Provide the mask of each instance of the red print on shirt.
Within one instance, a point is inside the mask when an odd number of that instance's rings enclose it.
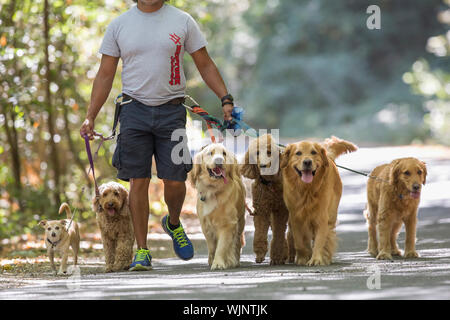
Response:
[[[179,36],[174,33],[170,34],[169,38],[173,41],[176,47],[176,49],[175,53],[171,58],[171,75],[169,83],[171,85],[180,85],[181,83],[180,70],[180,59],[179,57],[181,50],[182,45],[180,41],[181,39]]]

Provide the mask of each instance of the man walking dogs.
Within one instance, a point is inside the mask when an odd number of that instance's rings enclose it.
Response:
[[[171,158],[172,148],[180,142],[171,140],[172,131],[186,127],[186,111],[182,104],[184,100],[186,81],[183,69],[183,56],[185,51],[191,55],[204,81],[222,102],[223,111],[225,120],[231,120],[233,101],[216,66],[209,56],[206,47],[207,42],[193,18],[188,14],[168,4],[163,0],[138,0],[136,5],[112,21],[107,28],[100,50],[102,56],[100,66],[93,84],[91,99],[86,118],[80,130],[82,136],[88,135],[93,140],[94,121],[110,92],[119,60],[123,62],[122,81],[122,90],[125,101],[133,101],[123,105],[120,115],[120,131],[112,163],[118,171],[117,178],[130,182],[129,204],[138,248],[129,270],[151,270],[151,256],[147,246],[149,208],[148,189],[151,176],[152,157],[154,154],[157,170],[157,176],[164,181],[164,199],[168,207],[169,214],[163,217],[162,222],[163,228],[173,239],[174,250],[178,257],[184,260],[190,260],[194,254],[194,249],[184,230],[179,218],[186,192],[185,180],[192,167],[191,163],[174,164]]]

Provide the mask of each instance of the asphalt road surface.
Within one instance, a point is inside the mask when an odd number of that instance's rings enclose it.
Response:
[[[291,299],[450,299],[450,150],[438,147],[361,148],[358,152],[341,157],[336,163],[356,169],[369,171],[376,165],[404,156],[414,156],[428,163],[428,181],[424,187],[420,206],[416,248],[421,257],[417,259],[396,258],[392,261],[378,261],[370,257],[365,251],[367,244],[367,231],[362,212],[365,205],[365,192],[366,178],[340,169],[344,190],[339,211],[339,224],[337,230],[339,246],[332,265],[324,267],[302,267],[290,264],[279,266],[269,266],[268,258],[261,264],[255,264],[252,249],[253,224],[251,217],[247,217],[246,236],[247,245],[243,249],[240,268],[224,271],[210,271],[207,264],[207,249],[199,228],[192,230],[191,234],[196,250],[195,258],[187,262],[174,258],[154,259],[152,272],[125,272],[109,274],[84,274],[92,262],[86,261],[80,265],[81,269],[70,277],[49,279],[35,279],[27,281],[17,288],[0,290],[0,299],[193,299],[278,299],[282,300]],[[170,247],[171,242],[165,234],[160,239],[149,237],[153,246]],[[400,249],[404,247],[404,228],[399,237]]]

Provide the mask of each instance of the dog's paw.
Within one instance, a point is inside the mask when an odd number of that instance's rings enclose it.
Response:
[[[407,258],[418,258],[419,256],[419,254],[415,251],[408,251],[410,252],[405,252],[405,253],[404,257]]]
[[[394,256],[401,256],[402,254],[400,250],[398,249],[395,249],[391,250],[391,255]]]
[[[378,250],[374,249],[370,249],[369,251],[368,249],[368,253],[373,257],[376,258],[378,255]]]
[[[376,257],[376,259],[381,260],[393,260],[392,256],[391,254],[387,252],[381,251],[381,253],[380,251]]]
[[[367,250],[367,251],[372,257],[376,258],[379,252],[378,249],[376,242],[375,244],[369,243]]]
[[[114,272],[117,272],[124,271],[129,269],[129,264],[127,263],[123,263],[115,265],[112,267],[112,271]]]
[[[270,265],[284,265],[286,260],[285,258],[272,258],[270,261]]]
[[[255,258],[255,262],[258,263],[262,263],[265,259],[265,257],[264,256],[260,257],[262,256],[258,256]]]
[[[307,264],[308,260],[308,258],[306,257],[300,257],[298,255],[295,259],[295,264],[303,266]]]
[[[213,262],[211,266],[211,270],[223,270],[227,269],[227,267],[225,263],[221,262]]]
[[[307,262],[307,266],[322,266],[330,264],[324,258],[319,256],[320,257],[313,257]]]

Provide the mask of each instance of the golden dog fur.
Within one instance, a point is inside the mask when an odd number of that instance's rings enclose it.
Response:
[[[233,154],[225,149],[221,144],[212,144],[207,146],[195,156],[192,170],[189,175],[190,182],[198,191],[197,210],[203,233],[206,239],[208,250],[208,260],[211,270],[239,267],[241,248],[244,244],[245,206],[245,190],[240,177],[237,161]]]
[[[365,213],[368,223],[368,252],[374,257],[378,259],[392,259],[392,256],[400,256],[401,253],[397,245],[397,237],[403,222],[405,225],[406,236],[405,243],[405,251],[404,256],[407,258],[415,258],[419,256],[415,249],[416,233],[417,213],[420,200],[420,196],[421,186],[425,184],[426,180],[427,170],[425,163],[415,158],[401,158],[393,161],[389,164],[385,164],[377,167],[372,171],[371,175],[380,179],[369,179],[367,185],[367,191],[368,205]],[[377,241],[377,228],[378,230],[379,241]]]
[[[78,253],[80,245],[79,225],[75,221],[69,222],[72,218],[72,213],[68,204],[66,203],[62,203],[59,209],[59,215],[65,210],[67,219],[57,220],[43,220],[39,222],[40,226],[45,229],[45,242],[52,269],[56,272],[56,268],[54,262],[54,253],[59,252],[61,256],[61,265],[58,274],[67,274],[67,262],[70,249],[71,246],[74,254],[74,265],[77,265],[78,257]]]
[[[279,162],[281,154],[281,148],[277,146],[271,135],[264,135],[251,142],[244,158],[244,161],[241,167],[241,174],[245,177],[254,180],[252,184],[252,193],[254,213],[254,224],[255,230],[253,244],[253,250],[256,256],[255,263],[260,263],[264,261],[268,248],[268,239],[267,239],[269,227],[272,229],[272,239],[270,245],[270,265],[277,265],[284,264],[288,255],[288,250],[292,261],[295,254],[294,250],[288,247],[286,239],[286,231],[289,213],[284,203],[281,171],[279,169]]]
[[[356,146],[349,142],[333,137],[322,144],[304,141],[288,145],[281,159],[281,164],[283,179],[283,197],[289,212],[289,227],[296,253],[295,263],[299,265],[330,265],[336,246],[336,234],[335,230],[337,219],[338,206],[342,192],[342,183],[334,161],[339,155],[357,150]],[[313,240],[314,246],[310,246]]]
[[[128,191],[121,184],[114,182],[111,182],[100,185],[99,190],[100,196],[98,200],[95,196],[93,202],[93,208],[96,213],[97,223],[100,229],[105,257],[106,267],[105,271],[108,272],[127,270],[132,261],[134,239],[134,233],[128,205]]]

